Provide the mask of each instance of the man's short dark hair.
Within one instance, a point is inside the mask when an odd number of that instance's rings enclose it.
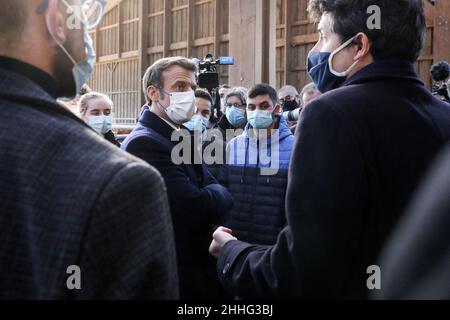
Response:
[[[252,87],[248,93],[248,98],[252,99],[258,96],[269,95],[269,96],[272,101],[274,106],[277,104],[278,98],[277,92],[274,88],[267,84],[257,84],[259,85],[255,85],[253,88]]]
[[[346,41],[360,32],[366,33],[371,43],[371,54],[375,60],[397,59],[415,62],[419,56],[424,44],[426,29],[426,24],[423,0],[309,0],[308,11],[311,18],[316,21],[325,13],[330,13],[333,19],[332,30],[339,35],[342,42]],[[373,5],[379,6],[381,13],[381,29],[369,29],[368,24],[368,20],[371,15],[367,13],[368,8]]]
[[[197,98],[201,98],[207,100],[212,104],[213,104],[213,100],[211,96],[208,91],[204,89],[199,88],[195,90],[195,97]]]
[[[144,95],[148,104],[151,105],[151,101],[147,95],[147,91],[148,87],[152,86],[161,90],[163,89],[164,85],[163,76],[163,72],[173,66],[179,66],[189,71],[195,72],[197,67],[193,61],[184,57],[178,56],[174,57],[163,58],[157,61],[147,69],[143,77],[142,83]],[[164,96],[164,94],[161,95]]]

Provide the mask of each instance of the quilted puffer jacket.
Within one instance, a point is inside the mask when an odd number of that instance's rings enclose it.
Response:
[[[271,245],[275,243],[279,233],[286,224],[285,211],[285,198],[288,179],[288,171],[294,140],[292,133],[287,123],[283,118],[278,118],[278,130],[265,140],[254,138],[252,125],[247,125],[243,134],[231,140],[228,146],[229,161],[221,172],[219,180],[227,187],[234,199],[234,205],[226,216],[224,225],[232,229],[234,236],[243,241],[256,244]]]

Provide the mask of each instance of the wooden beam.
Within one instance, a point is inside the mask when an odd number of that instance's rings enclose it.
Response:
[[[436,0],[435,4],[434,27],[433,45],[434,59],[435,62],[443,60],[450,61],[450,1],[446,0]]]
[[[171,34],[171,26],[170,21],[171,15],[170,8],[170,4],[169,0],[164,0],[164,16],[163,37],[163,57],[167,57],[169,54],[169,50]]]
[[[117,23],[113,23],[115,24],[106,25],[108,26],[103,26],[98,29],[101,31],[106,31],[106,30],[115,28],[119,26],[119,24]]]
[[[160,53],[164,54],[164,46],[159,46],[155,47],[147,48],[146,51],[147,54],[153,54]]]
[[[123,37],[122,32],[123,24],[122,26],[123,14],[123,2],[121,2],[118,4],[117,13],[118,24],[117,33],[117,51],[120,58],[122,53],[123,47]]]
[[[106,2],[105,13],[106,13],[113,9],[116,6],[121,2],[123,1],[121,0],[109,0]]]
[[[283,78],[284,85],[290,84],[290,66],[292,53],[291,46],[291,35],[292,13],[292,5],[290,0],[284,0],[285,2],[284,12],[283,13],[285,18],[284,49],[284,66],[283,64],[284,72],[284,80]]]
[[[148,20],[147,16],[148,8],[148,1],[144,0],[139,0],[139,23],[138,30],[139,28],[138,43],[138,70],[140,76],[143,76],[148,66],[147,44],[147,40],[149,35]],[[141,105],[145,105],[145,98],[143,94],[139,94],[139,101]]]
[[[193,31],[193,27],[194,19],[193,21],[194,13],[194,7],[195,3],[193,2],[196,0],[188,0],[188,5],[187,9],[188,11],[187,16],[188,14],[187,31],[187,38],[186,43],[187,41],[186,50],[187,54],[186,54],[188,58],[191,58],[192,52],[192,47]]]
[[[100,62],[99,61],[100,47],[100,34],[99,29],[100,23],[99,26],[97,26],[95,33],[95,39],[96,57],[96,63]]]
[[[119,59],[119,55],[117,54],[113,54],[111,55],[107,55],[99,57],[99,63],[104,62],[114,61]]]
[[[291,44],[294,45],[299,45],[311,43],[316,43],[319,39],[319,35],[315,33],[314,34],[300,35],[295,36],[291,38]]]
[[[430,2],[426,1],[424,1],[424,8],[426,20],[427,25],[432,24],[434,24],[434,14],[435,8]]]
[[[170,44],[169,49],[170,51],[174,51],[184,49],[186,48],[188,44],[187,41],[180,41],[182,42],[178,42]]]
[[[276,26],[277,20],[276,16],[277,8],[277,0],[267,0],[266,17],[267,21],[266,32],[266,44],[265,49],[268,54],[266,65],[267,69],[267,83],[275,88],[276,86],[277,73],[276,72],[276,46],[275,48],[276,40]]]
[[[219,1],[221,0],[214,0],[215,9],[214,13],[215,11],[214,17],[215,15],[214,24],[214,31],[215,29],[214,36],[214,54],[216,58],[219,57],[220,53],[220,27],[221,23],[220,6]]]
[[[229,34],[229,33],[225,34],[224,34],[220,36],[220,42],[229,42],[230,37]]]
[[[171,9],[171,12],[174,12],[183,10],[188,8],[188,5],[182,5],[175,7]]]
[[[127,59],[132,58],[139,57],[139,50],[133,50],[131,51],[125,51],[121,53],[121,58],[123,59]]]
[[[232,86],[250,86],[252,81],[252,76],[249,72],[254,65],[254,59],[250,59],[249,57],[254,55],[253,46],[254,48],[254,38],[251,33],[251,25],[253,24],[254,14],[250,14],[254,11],[253,1],[229,0],[229,33],[230,37],[229,50],[229,54],[235,57],[236,63],[235,67],[229,69],[229,84]],[[241,25],[241,20],[249,22],[242,26]],[[247,55],[244,55],[244,42],[246,45],[246,51]]]
[[[230,0],[230,13],[229,17],[230,21],[230,35],[229,54],[235,57],[236,65],[229,69],[229,83],[233,86],[242,86],[250,88],[257,83],[265,82],[275,86],[276,75],[275,64],[276,49],[275,45],[276,41],[276,36],[275,32],[276,28],[276,0]]]
[[[203,38],[192,40],[192,44],[190,44],[194,47],[204,46],[213,44],[214,46],[217,40],[216,37],[206,37],[208,38]],[[217,58],[217,55],[216,56]]]
[[[264,14],[264,4],[265,0],[254,0],[255,10],[255,25],[252,31],[255,38],[255,47],[253,48],[255,55],[255,61],[256,63],[254,69],[254,84],[264,82],[265,74],[265,57],[267,54],[264,49],[265,49],[264,43],[265,39],[265,28],[264,23],[268,24]]]

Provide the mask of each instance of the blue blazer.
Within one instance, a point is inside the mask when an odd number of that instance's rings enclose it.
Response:
[[[172,151],[177,143],[170,140],[175,130],[159,117],[150,111],[148,107],[144,107],[137,127],[122,144],[122,149],[144,160],[158,169],[162,175],[166,184],[174,227],[177,249],[180,283],[180,294],[182,299],[212,299],[220,297],[222,290],[215,274],[215,259],[208,254],[208,248],[212,238],[213,226],[218,224],[224,215],[231,207],[233,203],[230,193],[213,178],[204,164],[174,164],[171,157]]]

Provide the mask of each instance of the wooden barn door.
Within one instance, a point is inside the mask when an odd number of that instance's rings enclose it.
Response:
[[[318,40],[316,28],[314,24],[309,23],[306,11],[308,0],[277,0],[276,17],[277,22],[276,29],[276,84],[278,88],[284,85],[289,84],[296,86],[300,90],[305,85],[311,81],[306,70],[306,62],[307,54]],[[436,0],[434,6],[428,1],[424,1],[427,20],[427,34],[424,48],[421,55],[416,64],[418,72],[427,86],[431,88],[431,80],[429,74],[429,69],[434,62],[441,60],[445,60],[450,61],[450,1],[446,0]]]

